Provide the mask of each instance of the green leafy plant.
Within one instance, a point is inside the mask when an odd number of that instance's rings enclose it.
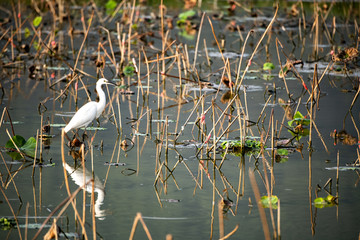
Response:
[[[278,197],[276,195],[272,195],[271,197],[270,195],[270,199],[268,196],[262,196],[260,200],[260,204],[264,207],[262,208],[269,208],[271,203],[271,207],[274,209],[277,209],[278,205]]]
[[[37,16],[33,21],[33,25],[36,27],[38,27],[42,21],[42,16]]]
[[[123,68],[123,72],[125,76],[133,76],[135,71],[135,70],[134,66],[129,65]]]
[[[9,230],[14,227],[16,226],[16,221],[13,219],[9,219],[5,217],[1,217],[3,218],[0,218],[0,229],[3,230]]]
[[[246,138],[244,142],[240,140],[229,140],[222,142],[221,146],[223,150],[224,149],[228,148],[230,151],[232,153],[237,156],[242,155],[240,154],[246,153],[251,155],[252,154],[258,153],[260,151],[263,144],[260,141],[253,139]]]
[[[192,9],[187,11],[186,11],[179,14],[178,16],[179,20],[177,21],[177,25],[180,26],[184,24],[185,24],[187,19],[192,17],[196,15],[196,11]]]
[[[277,149],[276,152],[275,157],[275,161],[279,163],[283,163],[288,161],[288,157],[289,151],[287,149],[279,148],[281,149]]]
[[[274,64],[270,62],[267,62],[263,64],[263,70],[268,71],[270,71],[274,69],[275,68]]]
[[[304,136],[308,136],[309,134],[309,129],[304,127],[307,126],[310,124],[310,119],[308,119],[304,116],[298,111],[297,111],[294,116],[292,120],[288,121],[288,126],[292,128],[292,129],[288,131],[294,136],[296,136],[297,140],[299,140]]]
[[[25,30],[25,38],[28,38],[31,34],[31,32],[29,28],[25,27],[24,32]]]
[[[319,197],[314,200],[315,207],[318,208],[331,207],[337,205],[337,201],[336,203],[337,197],[335,197],[329,194],[326,198]]]
[[[106,12],[109,15],[113,14],[115,9],[117,5],[117,2],[114,0],[110,0],[105,4]]]
[[[7,152],[14,160],[18,160],[22,158],[21,154],[17,152],[16,145],[22,153],[28,156],[33,157],[34,157],[35,153],[36,144],[36,140],[34,137],[30,137],[27,141],[21,136],[16,134],[13,138],[6,143],[5,148],[7,148],[8,152]]]

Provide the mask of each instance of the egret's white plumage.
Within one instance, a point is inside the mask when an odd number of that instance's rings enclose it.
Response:
[[[105,107],[106,103],[106,97],[104,92],[102,89],[102,85],[105,84],[112,84],[107,79],[103,78],[102,78],[97,81],[96,85],[96,89],[99,96],[99,102],[92,101],[87,103],[78,110],[64,129],[65,133],[69,132],[71,129],[75,129],[79,128],[84,127],[86,128],[93,120],[99,118],[103,111]]]

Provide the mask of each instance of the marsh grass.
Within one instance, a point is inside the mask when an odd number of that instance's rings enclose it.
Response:
[[[312,157],[314,130],[322,143],[325,151],[330,152],[316,123],[316,116],[321,98],[320,84],[334,64],[331,59],[320,75],[316,62],[314,66],[311,88],[307,88],[307,81],[294,65],[295,61],[277,37],[273,40],[272,34],[277,23],[279,4],[275,7],[271,19],[260,36],[251,28],[244,39],[239,26],[237,30],[241,44],[241,53],[235,61],[225,57],[225,39],[220,39],[213,19],[206,13],[201,13],[193,55],[188,44],[172,39],[172,29],[165,24],[167,15],[162,1],[154,22],[159,25],[155,33],[142,26],[144,20],[139,17],[141,11],[135,0],[131,2],[121,1],[111,15],[103,16],[103,9],[99,9],[93,1],[81,9],[80,28],[76,30],[71,19],[72,14],[64,1],[48,2],[45,8],[52,13],[51,31],[45,35],[43,23],[36,28],[28,18],[16,17],[23,12],[19,0],[17,8],[12,2],[12,13],[15,23],[2,31],[0,40],[7,39],[1,52],[4,56],[9,45],[11,49],[8,58],[12,61],[3,66],[19,65],[22,61],[16,62],[17,46],[13,43],[16,35],[18,43],[23,42],[22,29],[28,25],[34,31],[29,47],[34,48],[37,40],[37,48],[32,53],[35,60],[39,61],[44,58],[64,64],[70,72],[64,73],[59,70],[56,78],[49,78],[49,66],[45,66],[41,78],[48,79],[48,88],[55,90],[52,96],[54,105],[59,102],[63,109],[75,110],[83,103],[79,96],[85,95],[90,99],[90,85],[83,79],[94,79],[107,76],[117,80],[117,88],[113,91],[106,88],[108,101],[103,119],[110,122],[117,131],[117,137],[112,152],[104,183],[104,188],[110,177],[111,163],[119,164],[122,156],[133,148],[137,151],[136,169],[127,169],[139,175],[141,158],[145,146],[150,140],[155,142],[155,148],[153,186],[159,206],[163,207],[162,199],[172,185],[181,190],[181,177],[176,170],[182,167],[188,172],[194,183],[193,193],[204,189],[204,182],[209,181],[211,188],[210,231],[209,238],[215,238],[215,216],[217,207],[219,238],[226,239],[237,233],[238,225],[226,235],[224,219],[228,213],[234,216],[238,213],[239,200],[245,196],[245,175],[248,174],[258,209],[265,239],[281,239],[280,199],[275,210],[269,203],[270,228],[266,214],[267,210],[260,203],[260,188],[265,190],[269,200],[276,192],[275,160],[280,140],[287,116],[286,110],[280,122],[270,104],[276,102],[276,86],[273,82],[274,93],[269,94],[261,111],[255,114],[249,106],[248,90],[244,83],[246,78],[255,67],[256,57],[263,50],[268,53],[270,45],[275,45],[281,78],[291,107],[296,106],[295,113],[301,106],[301,100],[308,96],[305,108],[310,121],[308,142],[309,205],[313,235],[315,230],[312,190]],[[93,152],[97,131],[88,133],[88,139],[83,141],[77,155],[84,169],[86,156],[91,158],[93,178],[86,182],[84,173],[84,185],[71,192],[65,165],[66,161],[64,131],[61,135],[61,157],[67,196],[49,215],[32,239],[38,238],[45,225],[53,218],[53,226],[47,234],[58,237],[57,220],[67,211],[73,212],[75,221],[80,227],[79,234],[85,239],[97,236],[95,209],[95,190],[93,160]],[[336,34],[336,17],[332,19],[332,33],[327,26],[328,13],[324,11],[314,2],[311,28],[306,25],[303,3],[299,1],[301,9],[297,21],[299,32],[298,39],[304,50],[307,33],[313,41],[313,59],[319,60],[322,27],[328,44],[333,45]],[[21,203],[21,196],[17,189],[14,177],[22,168],[11,172],[2,153],[0,154],[7,172],[1,174],[2,185],[0,189],[17,224],[18,236],[22,238],[17,217],[6,195],[6,190],[11,182]],[[40,127],[36,132],[35,156],[32,160],[32,181],[37,171],[36,166],[43,163],[43,132],[45,111],[40,113]],[[245,145],[246,137],[260,138],[261,148],[259,152],[251,152],[249,157],[255,160],[254,166],[245,171],[245,157],[248,153]],[[65,44],[55,32],[69,15],[71,59],[62,49]],[[192,168],[175,146],[184,145],[191,140],[195,143],[196,168]],[[237,178],[229,180],[223,171],[230,154],[238,154],[239,160]],[[128,239],[134,239],[139,221],[148,239],[153,239],[140,212],[136,214]],[[299,97],[293,96],[299,92],[288,86],[288,77],[284,72],[284,61],[300,84],[301,92]],[[207,44],[213,41],[221,58],[221,67],[214,69]],[[225,139],[234,140],[234,135],[240,143],[239,151],[235,153],[228,147],[221,149],[220,145]],[[15,132],[8,109],[4,107],[0,123],[1,131],[5,118],[9,120],[13,137]],[[90,201],[91,216],[86,215],[86,186],[92,184]],[[348,110],[355,128],[357,127],[351,111],[356,103],[360,90],[359,85]],[[40,183],[38,197],[34,188],[34,203],[41,206],[41,168],[39,172]],[[90,46],[91,36],[97,30],[100,36],[93,52]],[[84,67],[87,58],[96,58],[95,65],[90,71]],[[32,6],[39,15],[44,12],[37,1],[33,1]],[[225,88],[229,97],[224,99],[223,106],[217,101]],[[204,30],[211,31],[213,39],[201,39]],[[236,198],[234,210],[225,204],[232,198]],[[147,40],[146,36],[154,36],[158,41],[155,46]],[[294,137],[284,146],[295,150]],[[165,110],[177,108],[176,117],[169,115]],[[338,152],[336,181],[339,185],[339,156]],[[221,81],[217,86],[213,73],[219,73]],[[82,40],[80,44],[74,40],[76,34],[81,34]],[[24,162],[28,159],[14,143]],[[129,66],[134,67],[134,72],[127,73],[124,69]],[[212,72],[205,74],[202,68],[204,64]],[[127,126],[131,129],[131,137],[125,135]],[[175,163],[169,158],[170,153],[177,156]],[[85,226],[91,218],[91,231]],[[26,212],[26,226],[28,223],[28,202]],[[57,50],[52,46],[54,42],[60,46]],[[245,52],[251,52],[245,62]],[[261,179],[262,186],[258,185],[256,178]],[[121,112],[128,109],[128,117]],[[226,77],[229,82],[226,88],[224,83]],[[30,235],[25,228],[25,239]],[[129,150],[126,142],[132,142]],[[12,135],[5,129],[10,140]],[[105,27],[111,23],[116,27]],[[131,98],[131,94],[137,94],[136,98]],[[198,54],[202,47],[204,54]],[[0,81],[0,88],[5,92]],[[138,91],[131,91],[135,86]],[[78,194],[83,189],[82,197]],[[172,126],[173,118],[176,123]]]

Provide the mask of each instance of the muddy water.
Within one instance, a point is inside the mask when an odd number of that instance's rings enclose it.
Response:
[[[312,128],[312,149],[308,145],[309,135],[291,142],[288,155],[281,164],[271,160],[271,134],[267,141],[264,155],[257,153],[241,156],[228,152],[225,157],[218,147],[216,168],[212,162],[213,156],[197,152],[213,126],[213,111],[217,122],[228,103],[223,97],[229,89],[220,84],[224,63],[215,41],[208,19],[204,18],[197,54],[196,68],[202,81],[209,81],[213,85],[202,89],[193,81],[199,81],[195,74],[189,74],[186,58],[180,65],[181,77],[192,81],[183,80],[182,91],[179,86],[179,79],[170,76],[179,76],[178,63],[171,57],[164,64],[168,76],[158,84],[163,65],[157,66],[156,62],[150,63],[149,85],[141,45],[149,59],[161,58],[160,19],[151,19],[152,8],[139,8],[138,33],[154,32],[155,36],[147,35],[147,44],[134,36],[131,55],[140,69],[141,88],[136,74],[130,77],[117,74],[113,64],[107,33],[99,28],[99,19],[95,19],[77,66],[84,74],[69,85],[69,90],[63,96],[68,81],[57,81],[71,72],[67,63],[73,67],[79,49],[84,38],[84,34],[75,34],[72,40],[68,34],[68,21],[53,40],[60,46],[56,58],[43,49],[41,57],[36,56],[36,49],[32,46],[30,53],[22,55],[15,48],[14,53],[21,61],[11,64],[12,54],[10,45],[3,54],[1,86],[4,91],[1,100],[1,109],[8,108],[15,133],[25,138],[34,137],[42,125],[50,124],[50,140],[42,143],[42,165],[36,164],[32,178],[33,162],[31,158],[13,160],[2,147],[1,175],[4,193],[1,197],[0,217],[13,218],[12,208],[17,218],[22,236],[27,232],[29,238],[34,236],[45,219],[67,196],[65,173],[72,193],[94,176],[94,205],[91,204],[91,185],[77,194],[76,205],[81,217],[85,206],[85,227],[87,235],[91,239],[93,230],[92,207],[95,215],[97,237],[107,239],[128,239],[136,216],[140,212],[153,239],[160,239],[171,233],[175,239],[198,239],[219,238],[218,202],[223,199],[232,200],[232,207],[223,215],[225,235],[238,227],[231,239],[260,239],[264,237],[263,229],[269,228],[270,233],[274,232],[269,208],[265,208],[267,225],[263,225],[253,188],[250,183],[249,172],[254,172],[260,196],[267,195],[265,177],[270,179],[270,170],[273,161],[273,192],[280,200],[280,227],[277,222],[279,210],[273,210],[276,232],[279,227],[282,239],[334,238],[353,239],[358,237],[359,201],[359,173],[357,167],[349,169],[340,168],[337,181],[337,159],[341,168],[357,159],[359,115],[360,106],[357,100],[349,113],[358,85],[358,71],[356,60],[346,64],[348,71],[327,71],[321,80],[318,104],[314,109],[316,129]],[[351,20],[346,26],[341,17],[337,17],[338,24],[331,45],[323,33],[319,34],[318,60],[314,61],[314,33],[311,29],[313,11],[306,12],[307,27],[299,32],[298,17],[289,17],[280,9],[270,36],[266,36],[255,55],[232,107],[216,128],[218,137],[240,111],[240,118],[256,122],[262,112],[259,123],[245,128],[248,136],[263,137],[271,127],[270,118],[273,110],[274,121],[273,125],[280,139],[291,139],[292,135],[286,129],[289,120],[279,99],[288,100],[287,87],[291,96],[293,109],[307,115],[309,94],[295,73],[287,73],[285,86],[283,79],[278,77],[280,69],[275,40],[277,37],[283,46],[283,53],[279,48],[282,64],[286,63],[286,57],[303,60],[303,65],[295,65],[296,69],[310,92],[316,63],[319,79],[331,60],[330,51],[339,47],[351,47],[354,43],[351,34],[356,32]],[[255,29],[247,43],[242,60],[241,75],[262,34],[273,17],[274,8],[259,8],[254,16],[239,8],[230,17],[224,6],[217,10],[207,5],[206,17],[210,15],[219,44],[224,40],[223,55],[230,63],[232,77],[235,81],[243,43],[238,33],[225,28],[232,20],[241,27],[243,40],[250,30]],[[102,72],[105,77],[116,82],[119,87],[106,89],[109,104],[99,120],[101,129],[87,130],[85,160],[85,170],[71,152],[69,147],[61,144],[61,129],[76,109],[88,101],[85,85],[92,101],[97,97],[94,91],[97,74]],[[198,30],[186,37],[180,34],[183,30],[176,27],[168,32],[174,42],[166,56],[174,56],[177,46],[182,57],[187,49],[190,64],[193,64]],[[71,204],[56,222],[69,238],[81,238],[82,231]],[[121,63],[121,52],[117,39],[116,21],[120,21],[120,15],[103,25],[110,30],[116,63]],[[337,204],[321,208],[314,206],[315,198],[329,195],[325,190],[338,197]],[[0,146],[4,147],[12,133],[10,120],[6,117],[0,128]],[[222,140],[239,140],[239,124],[237,121]],[[18,239],[19,235],[16,228],[0,231],[1,239]],[[75,30],[83,30],[79,13],[72,9]],[[105,60],[104,68],[96,68],[95,60],[99,53]],[[138,225],[135,235],[136,239],[147,239],[142,227]],[[265,62],[271,62],[276,66],[270,73],[262,69]],[[46,38],[53,30],[48,25],[43,27],[42,37]],[[165,17],[177,16],[178,10],[169,9]],[[197,12],[191,23],[200,24],[201,14]],[[205,124],[196,123],[206,109]],[[224,9],[225,16],[219,20],[213,16]],[[45,235],[51,225],[49,221],[39,236]],[[26,39],[24,29],[22,35],[25,43],[30,45],[32,36]],[[130,145],[126,148],[119,147],[124,139]],[[66,166],[62,162],[61,147],[63,147]],[[175,133],[179,133],[184,127],[174,146]],[[203,93],[203,102],[197,106],[197,101]],[[326,24],[332,34],[330,17]],[[39,68],[34,73],[28,69],[32,66]],[[1,49],[5,46],[7,40],[1,39]],[[264,74],[270,74],[271,80],[264,80]],[[336,139],[329,135],[337,129]],[[8,176],[6,165],[10,171],[14,181]],[[85,8],[86,20],[91,13]],[[99,41],[106,47],[98,49]],[[267,163],[265,176],[263,158]],[[207,66],[207,54],[212,64]],[[343,68],[344,64],[340,63],[334,67]],[[331,184],[323,187],[330,178]],[[131,63],[126,58],[124,66]],[[13,23],[5,23],[6,29]],[[202,138],[200,129],[206,132]],[[148,44],[154,40],[153,48]],[[166,144],[165,132],[169,136]],[[302,150],[296,151],[302,143]]]

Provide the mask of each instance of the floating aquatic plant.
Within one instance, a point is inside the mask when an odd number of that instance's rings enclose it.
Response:
[[[237,140],[229,140],[222,142],[221,147],[225,150],[227,147],[231,154],[232,153],[236,155],[240,155],[243,153],[253,154],[258,153],[263,145],[260,141],[253,139],[245,139],[245,141]]]
[[[125,76],[130,76],[130,77],[134,75],[135,70],[134,66],[129,65],[123,68],[123,72]]]
[[[299,111],[297,111],[294,116],[292,120],[288,121],[288,126],[292,128],[292,129],[288,131],[294,136],[296,136],[296,139],[299,140],[304,136],[308,136],[309,134],[309,129],[304,127],[307,126],[310,124],[310,119],[307,119],[305,115],[304,117]]]
[[[107,15],[108,14],[109,15],[113,14],[115,9],[117,5],[117,2],[113,0],[109,0],[105,5]]]
[[[36,144],[36,140],[34,137],[30,137],[27,141],[21,136],[16,134],[13,138],[6,143],[5,148],[8,149],[8,153],[14,160],[18,160],[22,158],[21,154],[17,151],[16,147],[24,154],[31,157],[34,157],[35,153]]]
[[[177,21],[177,25],[179,26],[185,24],[188,19],[196,15],[196,11],[192,9],[187,11],[186,11],[179,14],[178,16],[179,20]]]
[[[336,203],[337,197],[335,197],[330,194],[325,198],[319,197],[314,200],[315,207],[318,208],[331,207],[337,205],[337,201]]]
[[[271,207],[274,209],[277,209],[278,203],[278,197],[276,195],[272,195],[271,197],[270,195],[270,199],[268,196],[262,196],[260,200],[260,202],[264,209],[265,208],[269,208],[271,203]]]
[[[276,152],[275,158],[276,162],[281,163],[287,162],[288,161],[288,157],[289,151],[287,149],[279,148],[281,149],[277,149]]]
[[[42,16],[37,16],[33,21],[33,25],[36,27],[38,27],[42,21]]]
[[[274,69],[275,68],[274,64],[270,62],[267,62],[263,64],[263,70],[266,71],[270,71]]]
[[[0,218],[0,229],[3,230],[9,230],[14,227],[16,226],[16,221],[14,219],[10,219],[5,217],[1,217],[3,218]]]

